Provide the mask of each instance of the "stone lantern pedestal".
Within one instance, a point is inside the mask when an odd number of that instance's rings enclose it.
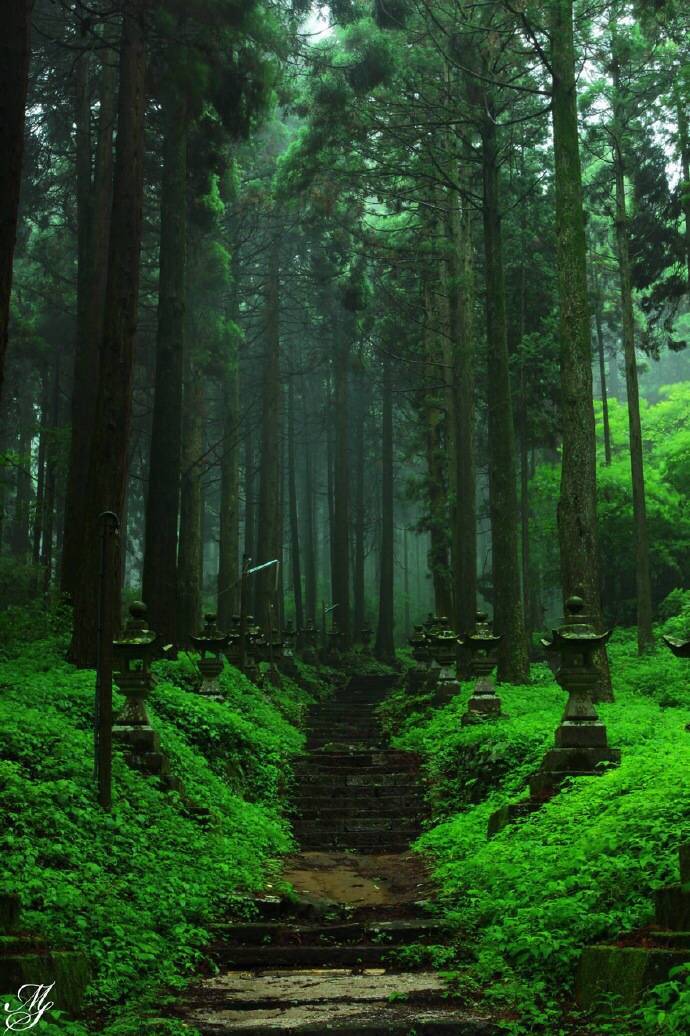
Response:
[[[295,660],[294,651],[297,633],[290,619],[286,624],[283,634],[283,645],[281,657],[278,664],[281,672],[285,675],[293,679],[299,677],[299,672]]]
[[[201,655],[198,666],[202,679],[198,694],[217,700],[224,700],[224,696],[221,688],[218,679],[223,670],[223,652],[227,648],[231,635],[220,632],[216,624],[217,615],[212,612],[207,612],[204,617],[205,622],[203,630],[199,634],[191,636],[191,640]]]
[[[308,619],[305,627],[298,632],[297,639],[297,652],[305,663],[311,665],[315,665],[318,660],[318,634],[313,619]]]
[[[261,686],[262,682],[262,678],[258,663],[258,659],[261,651],[261,636],[259,627],[255,625],[253,616],[249,615],[246,620],[244,655],[244,662],[241,667],[242,671],[247,678],[257,686]]]
[[[492,674],[496,664],[495,650],[502,637],[493,634],[486,613],[478,612],[476,616],[475,632],[460,639],[461,646],[470,654],[470,664],[472,675],[477,679],[465,713],[461,720],[462,725],[476,724],[490,718],[495,718],[501,715],[501,701],[496,692]]]
[[[373,636],[373,631],[370,625],[365,622],[360,631],[360,635],[361,653],[367,656],[371,656],[371,644]]]

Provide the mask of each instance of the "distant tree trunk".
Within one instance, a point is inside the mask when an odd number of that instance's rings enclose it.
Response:
[[[227,361],[223,385],[224,439],[221,466],[221,488],[219,528],[218,607],[218,620],[221,629],[229,629],[239,604],[240,553],[239,548],[240,511],[239,500],[239,443],[240,421],[239,360],[236,342],[231,355]]]
[[[336,328],[334,351],[334,400],[335,434],[333,488],[333,547],[334,603],[339,604],[334,614],[335,622],[347,645],[350,641],[349,556],[349,453],[348,378],[350,355],[349,321],[345,328]]]
[[[586,251],[578,133],[572,0],[553,0],[551,7],[551,63],[553,79],[552,101],[555,171],[557,262],[560,317],[560,356],[563,447],[558,522],[563,595],[565,599],[577,589],[583,594],[587,611],[600,629],[602,624],[596,516],[596,448],[593,403],[591,333],[587,286]],[[611,697],[608,668],[603,651],[600,660],[601,680],[597,697]]]
[[[592,257],[592,270],[594,289],[594,297],[593,301],[598,351],[599,368],[602,402],[602,410],[604,443],[605,465],[610,466],[612,457],[606,371],[605,354],[602,321],[602,310],[603,300],[596,266]]]
[[[44,510],[46,463],[46,451],[51,403],[51,376],[52,372],[47,364],[41,373],[42,387],[40,411],[39,443],[37,461],[36,492],[33,527],[33,535],[32,558],[34,564],[38,565],[40,561],[42,540],[45,516]]]
[[[334,516],[335,512],[334,501],[334,442],[332,422],[327,419],[328,425],[326,458],[327,492],[327,514],[328,520],[331,603],[335,603],[336,597],[335,546]]]
[[[204,393],[202,376],[191,356],[187,357],[184,391],[181,466],[182,472],[181,483],[177,586],[177,621],[176,642],[188,646],[190,635],[198,632],[201,625],[203,565],[203,531],[202,458],[204,443]]]
[[[145,88],[145,53],[140,4],[132,3],[125,9],[121,42],[118,123],[107,283],[96,410],[97,417],[84,496],[85,521],[83,551],[78,580],[74,587],[74,628],[70,657],[78,665],[91,665],[95,662],[99,539],[99,515],[107,509],[122,514],[127,482],[127,450],[131,418],[133,355],[138,310],[139,270],[142,225]],[[113,612],[119,622],[121,585],[117,578],[109,589],[114,603]]]
[[[56,348],[52,376],[52,396],[48,418],[51,431],[53,435],[46,451],[45,489],[43,511],[42,546],[40,560],[43,571],[43,590],[45,594],[49,591],[52,577],[53,545],[56,511],[57,464],[55,435],[60,423],[61,373],[61,350]]]
[[[430,542],[429,563],[434,589],[434,599],[436,614],[440,616],[451,616],[452,608],[449,575],[446,502],[447,497],[444,470],[444,416],[438,401],[438,386],[443,380],[439,364],[443,357],[442,350],[437,349],[437,313],[432,298],[431,287],[427,276],[424,287],[424,302],[425,318],[424,341],[426,361],[424,392],[422,402],[426,450]]]
[[[381,555],[378,624],[375,647],[375,654],[378,659],[389,664],[395,662],[394,629],[394,483],[393,460],[393,398],[391,365],[389,356],[384,351],[383,360],[382,425],[382,474],[381,479],[382,503]]]
[[[0,391],[2,387],[7,344],[13,261],[17,227],[17,218],[22,170],[25,114],[30,54],[31,13],[34,0],[9,0],[3,13],[3,32],[0,44]]]
[[[282,401],[282,391],[280,371],[280,241],[277,231],[270,249],[266,286],[265,309],[265,341],[266,357],[263,381],[260,479],[258,521],[257,564],[276,559],[280,560],[282,551],[281,489]],[[273,567],[256,575],[256,615],[261,626],[267,630],[272,623],[271,606],[273,602],[276,573]]]
[[[629,251],[628,223],[625,192],[625,167],[623,151],[623,121],[619,82],[619,70],[616,49],[616,35],[614,30],[613,39],[614,121],[613,152],[615,179],[616,214],[615,223],[620,284],[629,427],[636,565],[637,619],[637,633],[638,653],[642,654],[653,646],[651,580],[649,556],[649,542],[646,513],[644,467],[635,342],[631,265]]]
[[[21,385],[17,395],[18,423],[16,446],[18,461],[16,472],[14,510],[11,531],[10,546],[14,556],[26,562],[30,559],[31,538],[30,529],[30,517],[33,492],[31,469],[31,447],[34,430],[34,418],[32,397],[29,385]]]
[[[288,490],[291,554],[293,587],[296,625],[298,629],[303,628],[304,620],[299,533],[297,497],[295,446],[295,413],[294,380],[291,376],[288,386]]]
[[[354,640],[358,641],[365,621],[365,548],[364,542],[365,526],[364,446],[365,442],[365,427],[367,412],[367,407],[365,398],[366,388],[363,377],[358,377],[356,402],[358,407],[354,430],[354,524],[353,611]]]
[[[160,212],[160,228],[158,318],[156,345],[156,366],[148,484],[146,500],[143,581],[143,599],[147,602],[150,626],[168,642],[177,642],[177,543],[180,502],[180,480],[185,322],[185,294],[187,239],[186,191],[187,187],[187,120],[185,103],[178,98],[170,97],[164,103],[165,127]]]
[[[98,130],[94,153],[92,157],[90,126],[91,116],[88,85],[88,55],[80,56],[77,68],[76,125],[76,165],[78,256],[77,291],[77,321],[72,384],[70,442],[64,514],[64,534],[61,558],[61,591],[72,597],[79,574],[84,538],[84,489],[88,476],[90,452],[96,420],[96,394],[93,389],[98,383],[100,346],[102,342],[113,184],[113,137],[115,117],[115,57],[111,49],[105,49],[100,77]],[[94,166],[93,180],[91,171],[92,161]]]
[[[317,569],[315,513],[314,468],[314,450],[308,418],[312,412],[312,408],[307,409],[308,394],[303,378],[303,423],[306,439],[303,452],[304,463],[303,468],[303,503],[304,537],[305,602],[306,618],[316,621],[317,605]]]
[[[448,379],[449,479],[453,508],[451,538],[454,612],[455,626],[459,632],[473,629],[476,607],[476,530],[474,436],[474,375],[473,270],[472,242],[469,209],[463,204],[461,213],[457,196],[450,191],[447,209],[447,281],[449,320],[447,367]]]
[[[530,675],[522,604],[518,547],[519,517],[516,482],[516,460],[507,335],[496,125],[491,107],[482,125],[482,144],[484,199],[483,207],[486,284],[488,429],[490,505],[495,628],[503,636],[498,648],[498,679],[514,683],[525,683]]]

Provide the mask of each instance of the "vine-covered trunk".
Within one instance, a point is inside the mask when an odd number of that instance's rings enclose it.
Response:
[[[489,481],[495,628],[502,637],[498,650],[498,678],[504,681],[523,683],[529,678],[529,667],[521,592],[518,539],[520,525],[516,481],[516,458],[507,336],[505,287],[503,261],[496,125],[491,109],[482,126],[483,204],[486,292]]]
[[[602,403],[602,411],[605,465],[610,466],[612,457],[606,369],[602,314],[603,300],[596,265],[592,259],[592,271],[594,290],[594,296],[593,300],[599,369]]]
[[[560,325],[560,352],[562,435],[563,444],[558,521],[562,589],[565,599],[577,590],[583,594],[586,608],[599,628],[602,623],[596,517],[596,450],[593,402],[591,332],[587,285],[586,248],[578,133],[572,0],[553,0],[551,7],[551,27],[552,109],[554,145],[556,212],[556,245]],[[611,697],[609,672],[602,652],[598,698]]]
[[[143,581],[143,597],[148,606],[150,626],[168,642],[175,642],[177,634],[177,545],[179,509],[184,359],[187,234],[186,190],[187,184],[187,120],[184,102],[172,95],[165,102],[165,128],[160,213],[160,264],[154,398],[147,496],[146,500]]]
[[[70,656],[77,665],[94,665],[96,650],[97,592],[100,516],[107,509],[121,515],[124,507],[128,469],[128,447],[131,418],[134,339],[137,325],[142,224],[145,87],[145,54],[141,6],[133,2],[124,12],[120,58],[120,81],[118,101],[118,124],[103,331],[97,395],[96,420],[84,497],[85,520],[82,559],[74,593],[74,628]],[[118,573],[107,589],[113,603],[112,613],[120,623],[120,558],[113,568]]]

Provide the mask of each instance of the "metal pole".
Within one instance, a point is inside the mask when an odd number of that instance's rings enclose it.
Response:
[[[98,576],[96,693],[94,735],[94,757],[98,802],[103,809],[110,810],[112,802],[112,680],[114,623],[112,586],[115,555],[114,544],[120,525],[118,517],[113,511],[105,511],[97,519],[101,525],[100,563]]]

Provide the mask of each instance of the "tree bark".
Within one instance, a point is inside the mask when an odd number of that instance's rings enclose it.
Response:
[[[686,100],[680,87],[676,84],[674,91],[674,97],[677,117],[678,145],[682,176],[681,191],[681,202],[685,224],[685,245],[687,272],[687,290],[690,295],[690,135],[688,127],[688,119],[686,107]]]
[[[266,354],[263,382],[260,477],[258,519],[257,565],[274,559],[281,560],[282,550],[281,493],[282,392],[280,376],[280,239],[276,231],[269,251],[269,267],[267,272],[265,306],[265,333],[264,338]],[[256,588],[255,611],[260,624],[265,630],[274,625],[271,610],[274,601],[276,573],[274,568],[268,568],[255,577]]]
[[[294,378],[290,377],[288,388],[288,499],[293,589],[294,597],[296,628],[301,629],[304,625],[304,620],[299,532],[297,498],[295,447],[295,415]]]
[[[34,0],[9,0],[3,13],[3,35],[0,44],[0,392],[2,387],[7,346],[13,262],[21,181],[24,143],[24,129],[30,55],[31,15]]]
[[[177,566],[183,395],[187,237],[187,119],[185,102],[171,94],[164,102],[165,120],[160,212],[159,289],[154,400],[149,459],[148,490],[146,500],[143,581],[143,598],[147,604],[151,627],[168,642],[177,642]]]
[[[304,458],[303,475],[304,556],[305,584],[305,600],[306,618],[316,622],[317,604],[317,568],[316,547],[313,445],[307,418],[307,392],[303,380],[303,422],[306,438],[303,454]],[[311,405],[308,412],[312,412]]]
[[[237,613],[239,606],[240,559],[239,554],[240,529],[239,472],[240,393],[239,388],[239,360],[236,339],[224,373],[223,398],[224,420],[224,440],[221,467],[221,488],[219,528],[218,607],[218,620],[220,628],[226,630],[231,627],[233,614]]]
[[[333,480],[333,555],[334,601],[338,606],[334,613],[334,619],[346,645],[350,644],[349,551],[349,481],[348,430],[349,426],[348,381],[350,353],[349,321],[345,328],[335,328],[334,361],[334,400],[335,434]]]
[[[495,119],[488,101],[488,116],[482,123],[483,207],[486,284],[488,431],[490,505],[495,628],[502,637],[498,649],[498,677],[502,682],[525,683],[529,677],[529,665],[521,593],[518,540],[520,523],[516,483],[516,457],[507,336],[505,288],[499,186],[499,174]]]
[[[382,453],[381,498],[382,508],[379,610],[375,650],[376,658],[390,665],[395,661],[394,630],[394,481],[393,458],[393,402],[392,373],[389,355],[383,354],[382,413]]]
[[[614,119],[613,136],[613,154],[615,177],[615,199],[616,207],[615,224],[619,272],[629,428],[636,566],[637,614],[637,633],[638,653],[642,654],[653,646],[651,580],[649,556],[649,543],[646,512],[644,466],[635,341],[635,335],[628,223],[625,190],[625,163],[623,149],[623,115],[619,81],[619,69],[616,51],[616,37],[614,31],[613,44]]]
[[[599,368],[602,402],[602,411],[605,461],[606,466],[610,466],[612,457],[606,369],[602,319],[602,313],[603,299],[596,266],[592,257],[592,272],[594,288],[594,300],[593,298]]]
[[[177,592],[177,618],[176,643],[189,646],[190,635],[198,632],[201,627],[201,605],[203,570],[203,527],[202,458],[204,443],[204,399],[203,378],[192,357],[188,353],[185,374],[181,467],[180,520],[178,553]]]
[[[561,399],[563,446],[558,520],[562,590],[565,599],[577,590],[583,595],[586,609],[598,627],[602,625],[596,510],[596,447],[593,403],[591,335],[587,285],[586,250],[578,131],[572,0],[553,0],[551,7],[552,106],[555,170],[557,264],[560,322]],[[601,677],[597,698],[611,697],[608,668],[603,651],[599,660]]]
[[[64,514],[64,534],[61,558],[61,591],[72,598],[79,572],[84,540],[84,488],[88,479],[90,452],[96,422],[96,394],[93,387],[98,385],[100,348],[103,338],[104,306],[107,280],[113,169],[113,139],[115,112],[116,59],[111,50],[105,49],[100,79],[98,130],[94,156],[89,128],[91,116],[89,99],[87,55],[82,55],[77,66],[76,117],[76,168],[78,237],[77,322],[72,383],[70,444]],[[94,167],[93,180],[91,172],[92,159]]]
[[[122,514],[127,484],[127,451],[131,419],[133,350],[138,311],[139,271],[142,225],[145,88],[145,52],[140,3],[131,3],[124,12],[120,58],[120,83],[118,103],[118,122],[107,282],[95,425],[84,499],[85,515],[83,557],[74,591],[74,628],[70,656],[77,665],[93,665],[95,661],[96,635],[99,515],[107,509]],[[108,589],[114,603],[113,614],[119,617],[121,584],[117,578]]]
[[[365,426],[367,414],[366,387],[363,376],[357,378],[356,392],[357,418],[354,429],[354,553],[353,576],[353,616],[354,638],[358,642],[365,620],[365,489],[364,478]]]

